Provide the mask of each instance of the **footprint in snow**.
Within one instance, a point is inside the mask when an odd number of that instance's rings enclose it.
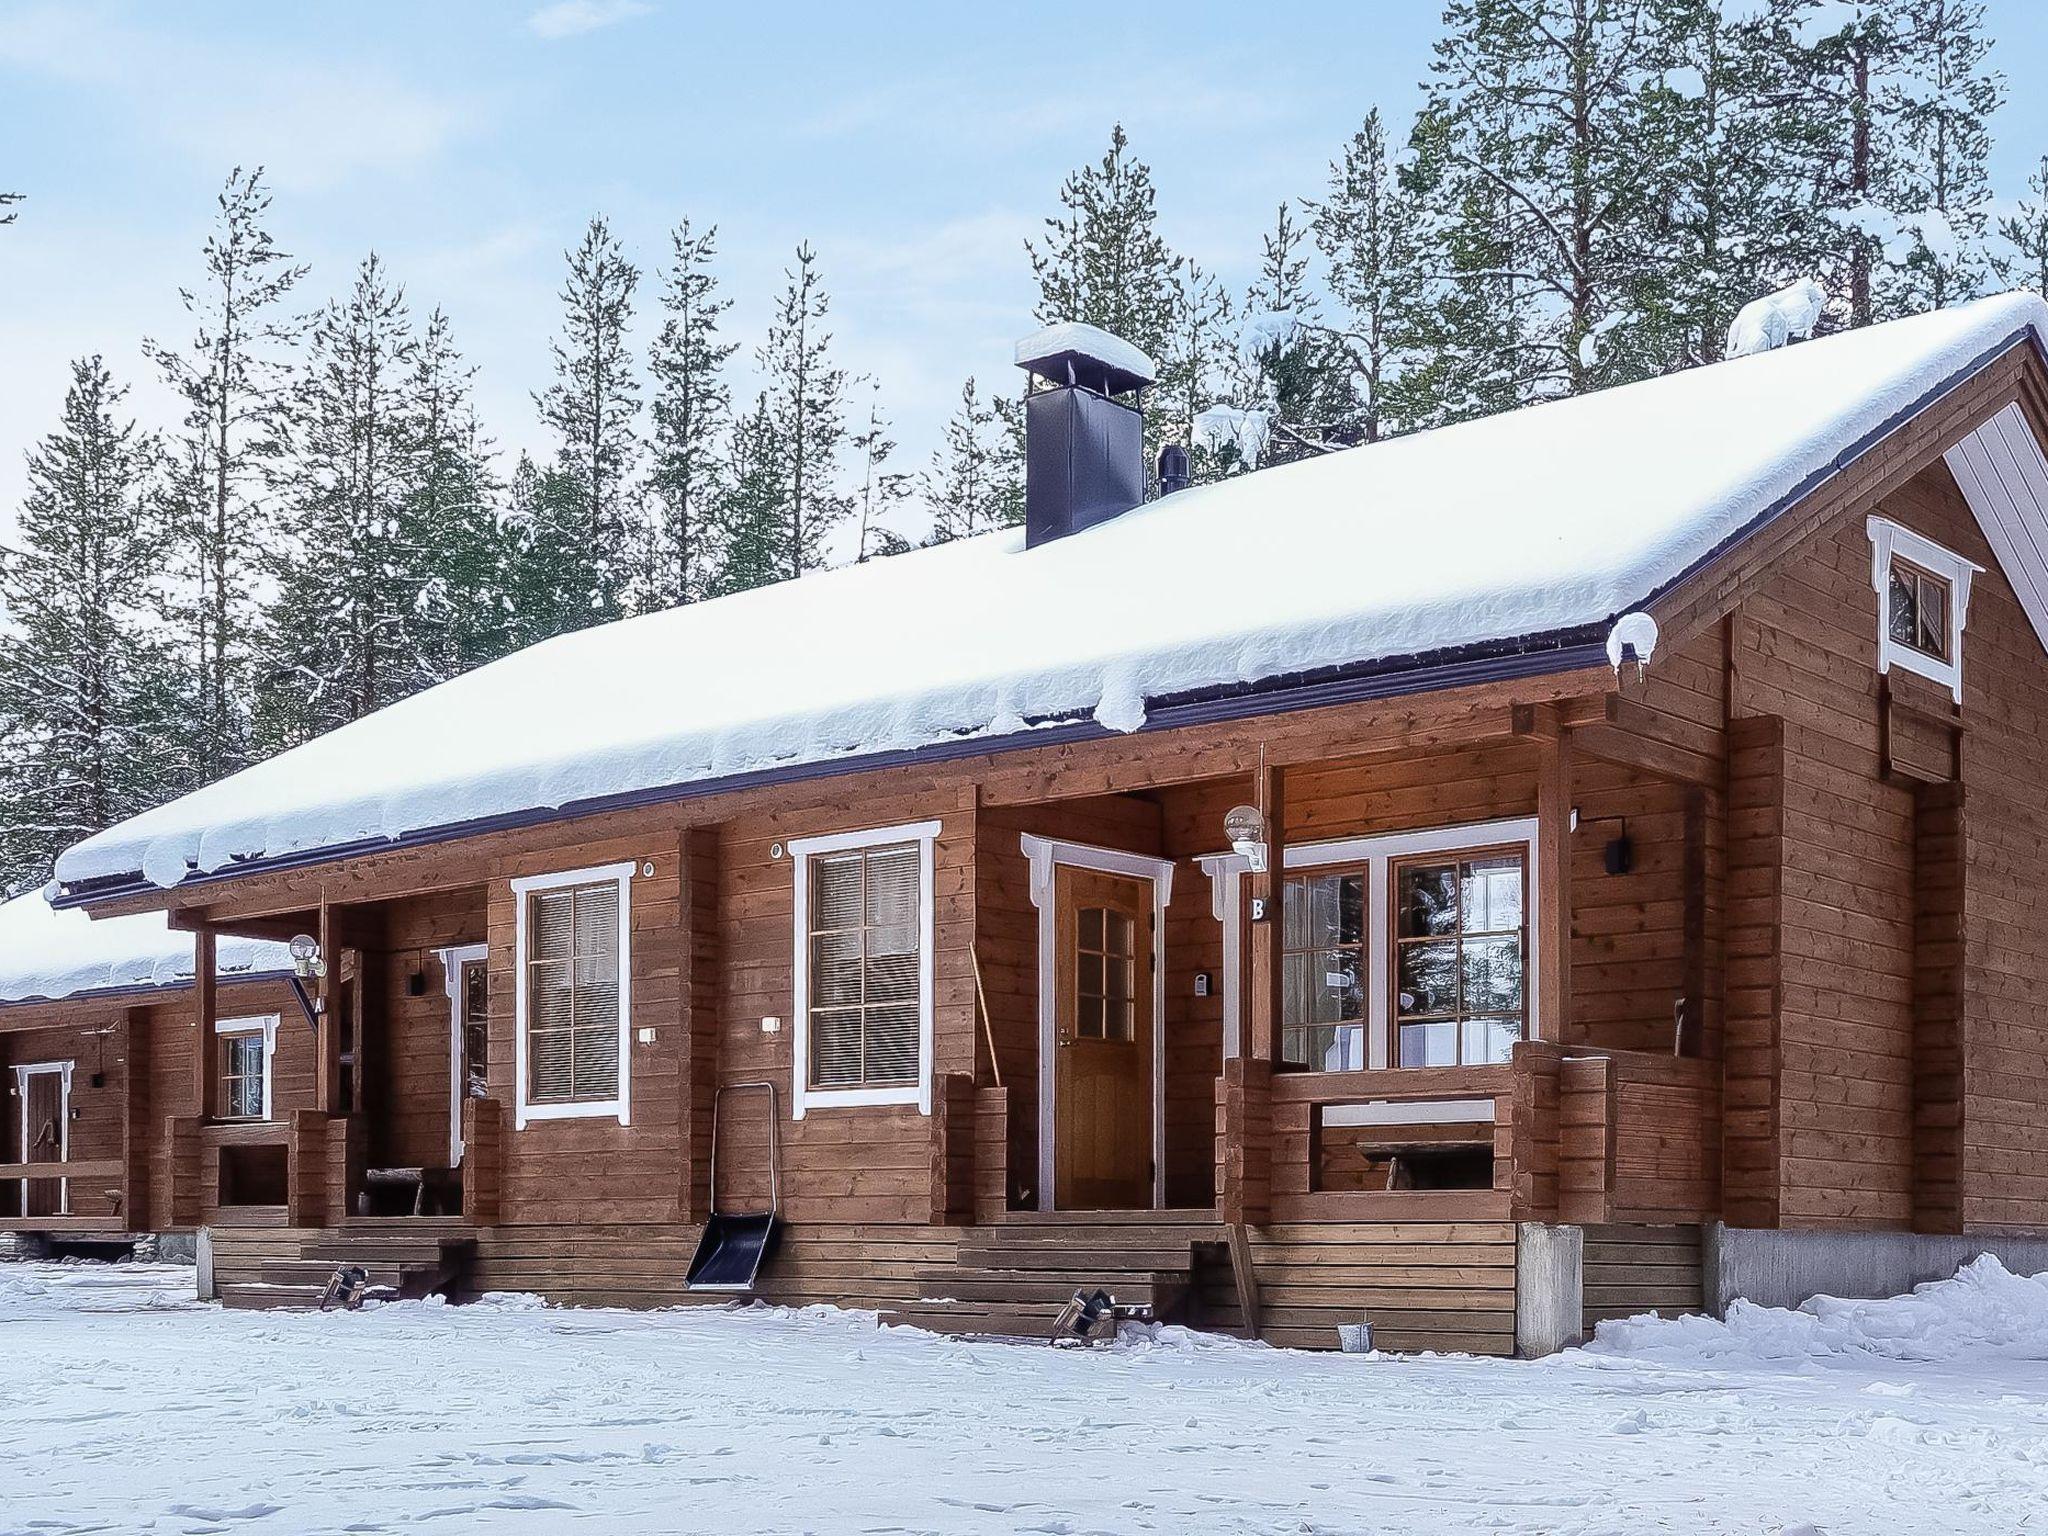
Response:
[[[169,1513],[191,1519],[217,1524],[229,1521],[260,1519],[281,1511],[284,1506],[259,1502],[236,1508],[217,1508],[182,1504],[170,1505]]]

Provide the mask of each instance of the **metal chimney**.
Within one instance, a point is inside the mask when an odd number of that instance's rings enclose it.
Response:
[[[1049,326],[1017,343],[1014,359],[1034,380],[1026,399],[1026,544],[1033,547],[1107,520],[1138,505],[1144,498],[1143,416],[1138,400],[1157,375],[1152,362],[1141,350],[1096,327],[1072,322]]]

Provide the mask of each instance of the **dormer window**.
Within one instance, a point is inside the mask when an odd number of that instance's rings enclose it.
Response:
[[[1955,701],[1961,703],[1961,645],[1972,579],[1983,568],[1886,517],[1871,516],[1866,525],[1873,546],[1872,579],[1879,601],[1878,671],[1885,675],[1896,666],[1947,687]]]

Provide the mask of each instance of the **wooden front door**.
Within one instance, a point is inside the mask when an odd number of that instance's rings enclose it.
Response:
[[[60,1162],[65,1160],[65,1105],[62,1072],[40,1070],[26,1075],[22,1096],[22,1137],[21,1156],[23,1162]],[[24,1216],[56,1216],[64,1213],[64,1184],[62,1179],[35,1179],[24,1181]]]
[[[1152,1096],[1154,1055],[1152,889],[1148,881],[1061,866],[1056,873],[1054,1130],[1055,1206],[1064,1210],[1149,1208],[1153,1202]]]

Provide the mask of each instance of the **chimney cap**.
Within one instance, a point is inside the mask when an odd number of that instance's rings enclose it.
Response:
[[[1153,383],[1158,375],[1154,363],[1141,349],[1096,326],[1080,322],[1060,322],[1042,328],[1015,343],[1015,364],[1057,386],[1080,383],[1108,395],[1127,393]]]

